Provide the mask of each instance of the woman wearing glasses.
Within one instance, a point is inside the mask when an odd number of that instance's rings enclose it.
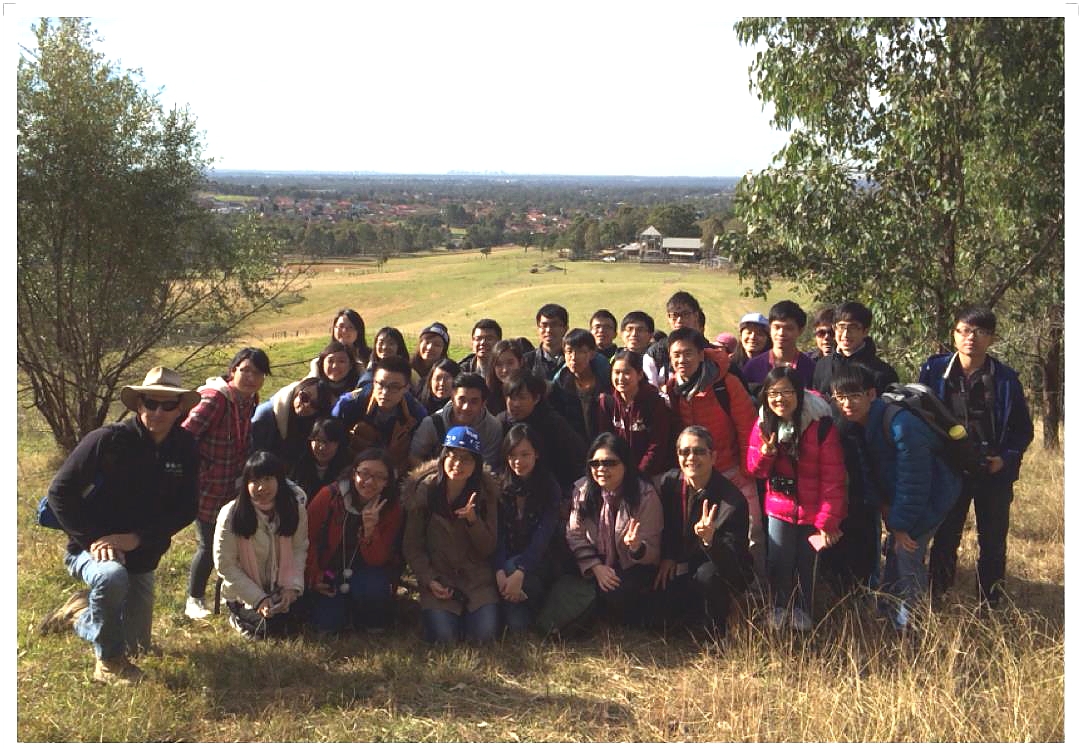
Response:
[[[757,426],[751,433],[747,457],[747,470],[758,478],[766,479],[765,512],[768,517],[767,568],[773,599],[770,626],[779,630],[788,623],[797,631],[807,631],[813,628],[812,599],[816,553],[833,545],[840,536],[839,526],[846,513],[846,474],[841,444],[827,402],[813,391],[806,391],[800,374],[791,367],[774,367],[766,376],[759,395],[760,414]],[[797,582],[794,592],[794,572]]]
[[[311,603],[311,623],[319,633],[339,633],[349,629],[380,631],[389,625],[392,613],[393,591],[392,582],[396,577],[396,540],[403,521],[403,510],[397,495],[397,483],[394,468],[385,451],[379,448],[369,448],[359,454],[334,482],[319,491],[309,504],[309,543],[305,577]]]
[[[627,443],[619,436],[606,432],[595,438],[587,452],[588,474],[576,483],[572,492],[572,505],[566,533],[569,548],[583,576],[593,576],[599,593],[602,610],[611,622],[643,626],[647,621],[645,609],[638,603],[653,584],[658,568],[663,517],[658,495],[650,483],[641,479]]]

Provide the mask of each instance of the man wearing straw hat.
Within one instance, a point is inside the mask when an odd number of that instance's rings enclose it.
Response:
[[[196,518],[198,455],[193,437],[179,426],[182,417],[200,400],[197,392],[182,387],[179,373],[157,366],[149,371],[141,385],[123,387],[119,398],[134,415],[122,421],[109,424],[86,435],[64,462],[49,488],[47,502],[69,539],[65,561],[68,572],[91,587],[74,593],[69,600],[41,624],[41,633],[62,632],[73,626],[77,634],[92,643],[96,654],[95,681],[126,684],[142,679],[142,672],[127,658],[150,650],[154,592],[154,571],[170,544],[172,536]]]

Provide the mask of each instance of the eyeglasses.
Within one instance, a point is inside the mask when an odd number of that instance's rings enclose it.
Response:
[[[831,395],[833,400],[839,403],[854,402],[858,402],[866,397],[865,393],[856,392],[854,393],[839,393]]]
[[[778,390],[768,391],[766,394],[766,399],[771,400],[776,400],[790,397],[795,395],[796,391],[792,389],[787,389],[785,390]]]
[[[148,411],[157,411],[159,408],[164,411],[169,412],[176,410],[180,404],[180,400],[160,401],[146,398],[142,398],[142,406]]]
[[[847,334],[851,332],[860,332],[864,330],[864,326],[858,323],[837,323],[833,326],[838,335]]]
[[[588,461],[588,466],[592,469],[597,469],[603,467],[609,468],[614,467],[620,464],[619,459],[594,459]]]
[[[668,319],[673,320],[693,317],[695,314],[691,309],[685,309],[681,310],[676,310],[667,312]]]
[[[461,463],[464,462],[474,462],[476,459],[473,453],[463,449],[459,448],[457,449],[453,449],[447,454],[446,459]]]
[[[830,337],[834,332],[829,328],[823,328],[821,329],[815,329],[815,337],[820,338]]]
[[[399,383],[389,383],[384,380],[377,380],[373,383],[382,390],[392,393],[398,392],[404,389],[406,385]]]
[[[680,457],[699,456],[706,456],[709,452],[708,448],[700,446],[695,446],[693,447],[683,447],[677,449],[677,453]]]
[[[959,336],[964,339],[972,335],[973,336],[983,338],[993,335],[992,331],[982,328],[973,328],[966,326],[959,326],[953,330]]]
[[[491,343],[497,340],[497,336],[473,336],[471,341],[478,343],[487,342]]]
[[[371,481],[378,483],[385,483],[389,481],[388,475],[382,474],[372,473],[366,470],[357,470],[354,475],[363,483]]]

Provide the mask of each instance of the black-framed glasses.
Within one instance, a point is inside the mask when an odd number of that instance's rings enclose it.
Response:
[[[147,411],[157,411],[159,408],[164,411],[169,412],[176,410],[180,404],[180,400],[160,401],[143,397],[142,404]]]
[[[389,480],[389,476],[385,474],[372,473],[366,470],[357,470],[354,475],[363,483],[371,481],[378,483],[387,483]]]
[[[603,467],[611,468],[621,464],[618,459],[609,458],[605,459],[594,459],[588,461],[588,466],[592,469],[597,469]]]
[[[382,390],[393,393],[403,390],[406,386],[400,383],[389,383],[384,380],[375,380],[374,384]]]
[[[765,396],[767,400],[776,400],[782,398],[787,398],[795,395],[796,391],[792,389],[786,389],[784,390],[774,390],[766,392]]]
[[[832,395],[832,399],[838,403],[857,402],[864,399],[866,394],[862,392],[854,392],[852,393],[837,393]]]
[[[972,335],[973,336],[983,338],[993,335],[991,331],[983,328],[974,328],[963,326],[959,326],[954,329],[954,332],[964,339]]]

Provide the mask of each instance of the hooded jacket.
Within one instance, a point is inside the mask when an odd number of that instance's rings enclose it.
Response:
[[[238,485],[248,453],[252,416],[258,400],[258,392],[246,400],[221,377],[213,377],[198,389],[201,399],[191,410],[182,425],[196,440],[200,457],[198,520],[208,523],[215,523],[219,509],[237,495]]]
[[[419,424],[413,435],[409,452],[410,456],[421,461],[431,460],[437,456],[441,449],[443,439],[448,429],[455,425],[453,419],[453,402],[448,402],[437,412],[443,423],[442,435],[437,429],[434,418],[435,414],[425,417]],[[473,423],[465,425],[471,427],[480,437],[485,465],[491,470],[495,470],[501,465],[500,450],[503,437],[503,430],[498,419],[482,407],[479,418]]]
[[[641,475],[651,477],[661,474],[674,465],[674,454],[673,414],[655,387],[643,378],[634,399],[628,403],[618,391],[599,394],[595,433],[612,432],[619,435],[628,443]]]
[[[477,518],[472,525],[452,513],[439,482],[438,462],[434,460],[421,465],[409,474],[403,489],[406,508],[406,518],[403,553],[418,582],[421,608],[443,610],[459,615],[499,601],[491,559],[497,544],[497,515],[500,492],[496,479],[477,463],[474,471],[481,471],[477,502]],[[430,592],[429,583],[434,580],[465,595],[465,603],[455,599],[438,599]]]
[[[830,356],[822,357],[816,362],[813,377],[809,384],[815,390],[823,394],[830,394],[832,378],[841,367],[853,364],[860,364],[872,372],[877,395],[881,395],[888,385],[899,381],[897,373],[890,365],[878,357],[875,343],[871,337],[867,336],[862,344],[851,356],[847,356],[837,349]]]
[[[318,417],[314,415],[307,417],[297,416],[293,409],[293,401],[299,381],[285,386],[279,390],[267,400],[257,406],[252,417],[250,448],[251,452],[265,450],[274,453],[286,463],[288,470],[295,466],[300,457],[308,448],[307,438],[311,427]]]
[[[342,395],[332,409],[331,417],[340,418],[345,423],[351,436],[350,446],[356,453],[370,446],[381,446],[387,450],[396,469],[403,470],[407,467],[407,456],[413,434],[419,423],[427,417],[426,411],[407,389],[395,410],[393,418],[381,423],[376,418],[377,405],[373,396],[373,386],[370,381],[360,388]]]
[[[761,448],[763,441],[760,427],[762,415],[751,433],[751,440],[747,450],[747,470],[755,477],[767,479],[774,475],[796,479],[796,497],[776,491],[767,480],[765,492],[765,512],[768,516],[799,525],[810,525],[834,534],[847,513],[846,472],[842,448],[838,433],[832,421],[830,406],[820,396],[806,390],[797,431],[799,435],[796,466],[780,449],[773,455],[762,455]],[[827,427],[819,426],[824,418]]]

